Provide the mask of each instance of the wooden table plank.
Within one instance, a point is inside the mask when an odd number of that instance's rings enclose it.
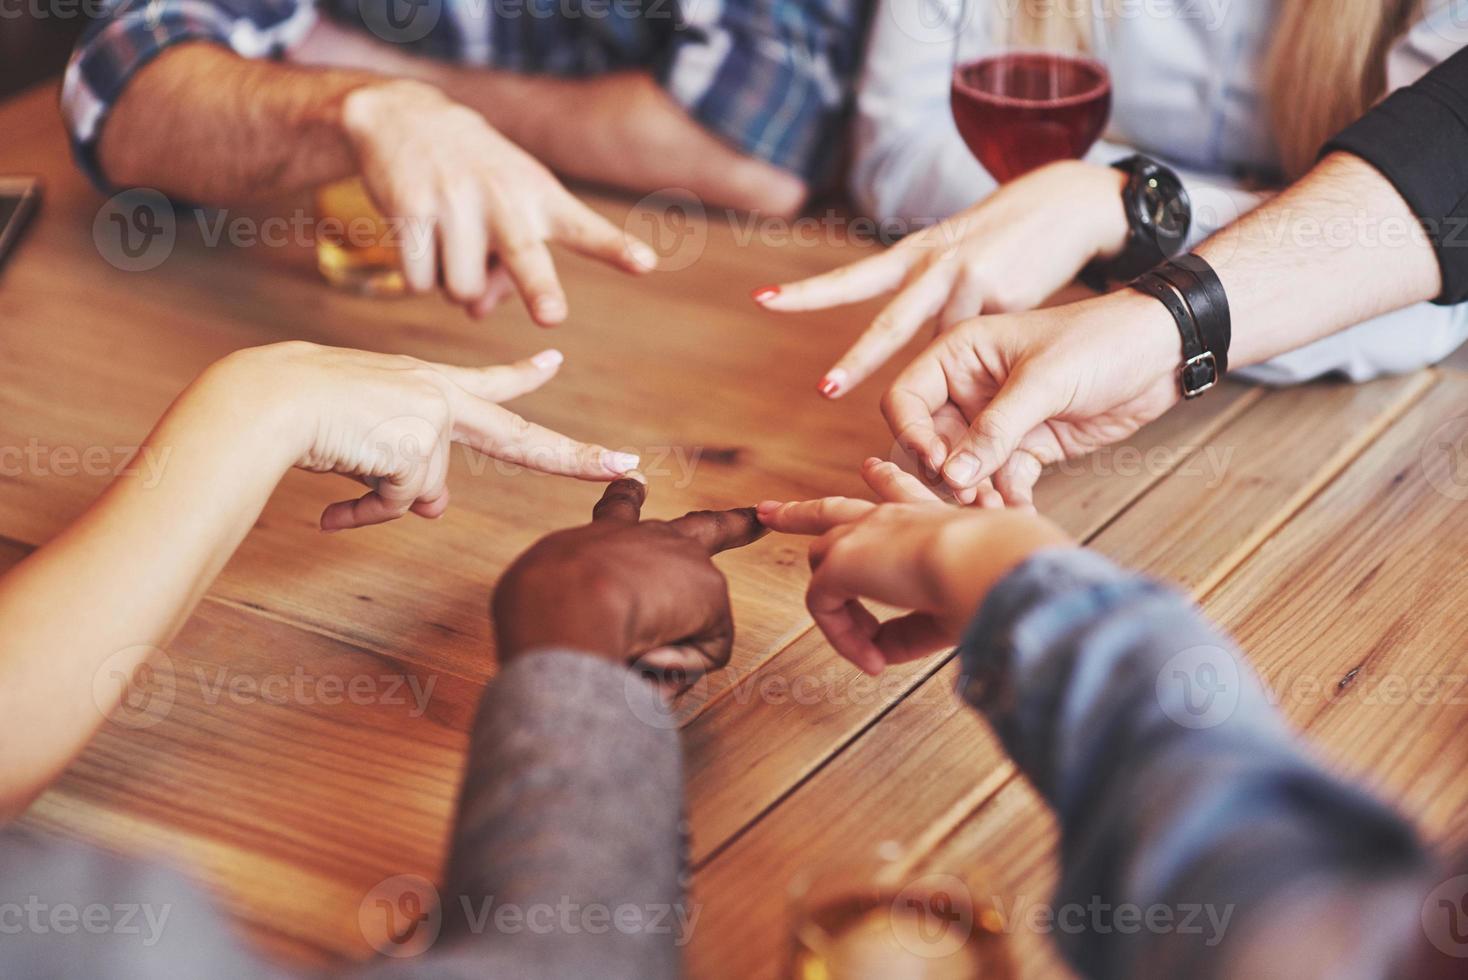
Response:
[[[787,881],[803,867],[873,854],[881,841],[896,840],[917,864],[938,841],[1009,781],[1014,771],[992,736],[972,712],[958,708],[951,692],[957,666],[950,664],[916,687],[909,696],[798,787],[774,810],[707,862],[696,879],[697,899],[704,905],[702,928],[691,946],[695,976],[767,977],[779,970],[784,908],[771,893],[771,882]],[[1147,570],[1164,578],[1241,559],[1236,546],[1260,528],[1277,528],[1302,502],[1303,489],[1320,486],[1350,461],[1341,449],[1362,432],[1378,431],[1382,418],[1394,418],[1424,393],[1424,379],[1410,376],[1355,387],[1333,386],[1270,393],[1208,439],[1207,445],[1249,447],[1280,444],[1297,447],[1293,453],[1243,452],[1234,455],[1216,486],[1183,469],[1164,478],[1130,510],[1100,533],[1092,544],[1106,554],[1137,548],[1158,557]],[[1204,538],[1212,553],[1163,547],[1184,517],[1165,509],[1134,525],[1125,519],[1155,498],[1184,508],[1214,508],[1227,519],[1222,532]],[[1251,507],[1233,507],[1232,497],[1247,491]]]

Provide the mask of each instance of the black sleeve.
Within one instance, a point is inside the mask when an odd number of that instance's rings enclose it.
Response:
[[[1443,290],[1434,303],[1449,306],[1468,300],[1468,49],[1463,49],[1436,67],[1413,85],[1396,91],[1327,144],[1324,152],[1344,151],[1359,156],[1377,168],[1393,185],[1423,223],[1432,240],[1442,270]]]

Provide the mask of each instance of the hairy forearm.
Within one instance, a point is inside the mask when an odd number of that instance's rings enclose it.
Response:
[[[808,194],[804,182],[794,175],[730,148],[693,119],[646,73],[627,72],[586,79],[568,79],[515,75],[453,68],[443,86],[451,96],[483,112],[490,122],[555,170],[574,179],[602,184],[639,194],[668,190],[686,190],[710,205],[785,214],[797,212]]]
[[[109,181],[120,186],[149,186],[191,202],[223,205],[270,198],[350,175],[356,170],[354,154],[341,125],[342,104],[348,93],[382,77],[357,70],[309,68],[244,59],[211,44],[183,44],[164,52],[137,74],[115,107],[103,131],[98,155]]]
[[[1406,202],[1376,169],[1353,155],[1333,153],[1300,182],[1206,241],[1197,251],[1214,266],[1228,293],[1233,329],[1230,362],[1237,367],[1258,363],[1363,321],[1437,296],[1441,289],[1441,274],[1432,246]]]
[[[732,149],[694,120],[646,72],[630,71],[585,78],[565,78],[459,66],[406,53],[355,31],[324,21],[291,56],[300,63],[350,68],[368,67],[390,76],[410,78],[436,86],[451,98],[480,112],[500,132],[563,176],[642,194],[665,189],[685,189],[710,205],[792,214],[803,205],[808,189],[799,177]]]
[[[0,820],[16,815],[58,775],[93,735],[122,689],[122,684],[155,649],[166,647],[259,514],[279,478],[290,465],[275,413],[253,411],[228,377],[228,360],[206,374],[181,396],[145,442],[132,466],[76,522],[0,580],[0,743],[6,747],[6,768],[0,780]]]

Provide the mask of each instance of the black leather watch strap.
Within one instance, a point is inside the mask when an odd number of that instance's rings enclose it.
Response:
[[[1185,399],[1197,398],[1216,385],[1222,376],[1214,353],[1207,348],[1193,311],[1181,289],[1154,270],[1133,281],[1131,287],[1157,299],[1168,309],[1176,324],[1181,338],[1183,361],[1179,371],[1179,383]]]
[[[1231,343],[1231,316],[1226,292],[1220,279],[1210,265],[1198,255],[1189,253],[1172,260],[1155,270],[1179,287],[1187,301],[1202,305],[1204,309],[1194,309],[1195,319],[1206,348],[1213,352],[1217,361],[1220,376],[1227,373]]]

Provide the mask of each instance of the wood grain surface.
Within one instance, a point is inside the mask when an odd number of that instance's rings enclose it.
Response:
[[[813,385],[873,312],[872,305],[780,320],[752,307],[749,289],[847,263],[865,247],[836,240],[802,244],[744,217],[705,212],[677,222],[646,205],[593,196],[593,206],[675,255],[678,268],[639,281],[567,255],[557,255],[573,308],[569,324],[546,334],[513,305],[478,323],[436,299],[376,301],[329,289],[317,276],[309,248],[213,245],[193,217],[180,214],[172,253],[151,272],[117,269],[93,229],[105,199],[70,166],[51,86],[0,103],[0,172],[43,173],[48,189],[43,215],[0,277],[0,447],[34,447],[31,464],[0,473],[0,570],[13,564],[80,513],[177,392],[209,362],[239,347],[297,338],[468,364],[500,363],[555,344],[568,358],[555,383],[515,404],[526,416],[577,436],[641,452],[651,476],[650,516],[834,493],[865,495],[857,464],[893,449],[876,401],[898,364],[839,404],[817,398]],[[541,533],[586,520],[598,487],[517,472],[463,455],[456,458],[450,515],[327,537],[315,530],[318,512],[346,486],[332,478],[290,475],[154,675],[168,699],[109,723],[62,780],[25,815],[26,824],[188,867],[228,909],[242,932],[275,957],[315,967],[368,957],[357,906],[379,880],[409,872],[439,877],[470,716],[495,663],[485,603],[498,572]],[[1038,500],[1070,532],[1119,561],[1180,584],[1238,638],[1323,757],[1397,801],[1442,843],[1465,843],[1468,614],[1461,597],[1461,542],[1468,537],[1468,376],[1448,367],[1360,386],[1322,384],[1281,392],[1235,385],[1172,413],[1125,445],[1046,475]],[[740,632],[732,668],[694,690],[682,704],[699,921],[689,953],[696,978],[775,977],[785,963],[788,882],[806,868],[861,859],[894,841],[909,873],[960,873],[1017,923],[1024,904],[1047,901],[1055,876],[1053,822],[980,719],[952,696],[956,665],[942,656],[870,680],[847,668],[812,629],[802,601],[807,572],[801,541],[772,537],[724,558]],[[1025,977],[1068,976],[1044,935],[1011,927],[1009,940]],[[270,684],[303,685],[308,695],[270,696]],[[366,697],[323,694],[355,682]],[[107,465],[62,465],[89,452]],[[292,214],[297,202],[253,215]]]

